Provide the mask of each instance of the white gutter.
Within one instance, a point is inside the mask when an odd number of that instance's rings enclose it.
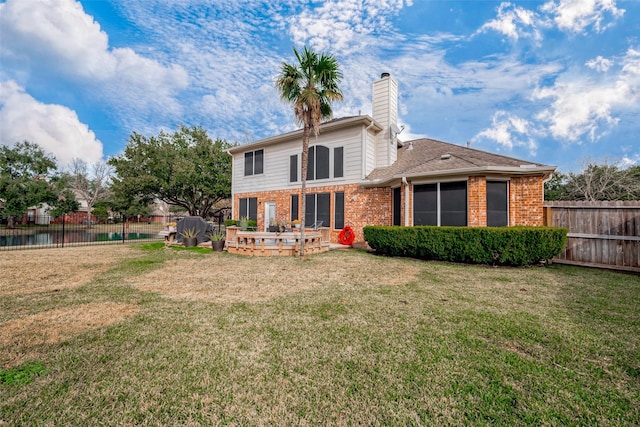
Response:
[[[530,167],[496,166],[483,166],[481,167],[455,169],[451,169],[439,171],[425,172],[402,176],[396,175],[383,179],[372,180],[362,184],[366,187],[373,187],[386,185],[393,181],[404,177],[408,179],[415,178],[422,178],[448,176],[463,175],[494,174],[498,174],[515,176],[541,174],[547,175],[556,170],[556,166],[534,166]]]

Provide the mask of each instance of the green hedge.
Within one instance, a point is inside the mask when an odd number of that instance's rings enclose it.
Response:
[[[245,220],[226,219],[224,222],[225,227],[236,226],[241,226],[241,222]],[[255,229],[257,226],[257,221],[255,220],[246,220],[246,227]]]
[[[411,257],[424,259],[479,264],[521,266],[534,264],[548,260],[560,254],[564,247],[567,237],[567,229],[547,227],[445,227],[423,226],[406,227],[392,226],[367,226],[363,229],[365,239],[371,248],[382,255]]]

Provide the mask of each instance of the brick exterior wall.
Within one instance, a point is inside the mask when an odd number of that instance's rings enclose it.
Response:
[[[543,208],[544,190],[543,177],[538,177],[532,176],[530,177],[513,177],[510,182],[509,189],[509,201],[510,205],[509,220],[509,225],[538,226],[542,226],[544,222]]]
[[[331,193],[331,225],[331,242],[338,242],[338,235],[342,229],[334,229],[334,210],[335,206],[334,193],[339,192],[344,192],[344,225],[352,227],[356,236],[355,242],[364,242],[362,228],[367,225],[392,225],[392,189],[387,187],[377,188],[366,188],[358,184],[350,185],[315,187],[307,189],[307,194],[326,193]],[[294,193],[299,195],[299,213],[302,214],[300,193],[299,189],[278,191],[242,193],[234,195],[234,212],[239,212],[239,198],[245,198],[256,197],[258,202],[257,211],[257,226],[259,230],[264,230],[265,224],[265,202],[273,201],[276,205],[276,220],[290,221],[291,217],[291,197]]]
[[[486,177],[482,176],[483,177],[469,177],[467,185],[467,202],[468,206],[467,217],[467,223],[469,227],[487,226],[487,220],[486,183]]]
[[[364,242],[362,228],[367,225],[392,225],[393,217],[393,190],[389,187],[367,188],[358,184],[349,185],[307,188],[307,194],[324,193],[331,193],[331,242],[338,242],[339,229],[334,229],[334,193],[344,192],[344,224],[353,228],[356,236],[355,242]],[[543,226],[543,177],[512,177],[509,186],[509,222],[510,226],[521,225]],[[257,197],[257,225],[259,230],[265,230],[265,202],[273,201],[276,205],[276,220],[290,221],[291,217],[291,195],[300,193],[299,189],[277,191],[240,193],[234,195],[234,212],[239,212],[239,198]],[[486,176],[469,177],[467,190],[468,210],[468,226],[486,226],[487,221],[486,208]],[[413,185],[409,184],[409,195],[406,194],[407,186],[401,185],[401,225],[413,225]],[[409,224],[405,224],[405,197],[409,197]],[[299,211],[301,215],[301,201],[299,196]]]

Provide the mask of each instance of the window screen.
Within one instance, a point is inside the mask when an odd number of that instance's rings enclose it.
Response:
[[[249,152],[244,154],[244,175],[247,176],[263,173],[263,164],[264,150],[255,150],[257,151]]]
[[[315,194],[307,194],[305,197],[306,202],[305,211],[305,226],[309,226],[315,222],[316,203],[316,199]]]
[[[262,174],[263,172],[263,164],[264,150],[256,150],[254,154],[254,174]]]
[[[343,177],[344,172],[343,171],[343,154],[344,150],[343,147],[337,147],[335,148],[334,149],[334,178]]]
[[[414,225],[438,225],[437,218],[437,184],[427,184],[423,185],[414,185],[414,198],[413,202],[414,208]]]
[[[244,175],[246,176],[253,175],[253,160],[254,154],[253,152],[249,152],[244,154]]]
[[[316,222],[322,221],[322,227],[329,227],[331,223],[331,214],[330,210],[331,196],[329,193],[324,193],[322,194],[317,194]]]
[[[290,157],[290,182],[297,182],[298,180],[297,174],[298,170],[298,157],[297,155],[293,155],[291,156]]]
[[[309,147],[308,153],[308,157],[307,180],[326,179],[330,177],[329,158],[330,149],[324,146],[318,145],[317,146]]]
[[[309,147],[308,153],[308,157],[307,180],[311,180],[315,179],[315,147]]]
[[[334,196],[335,200],[334,207],[334,229],[340,229],[344,228],[344,192],[336,192]]]
[[[393,189],[393,225],[397,225],[397,226],[401,225],[401,189],[402,188],[398,187]]]
[[[239,218],[245,217],[251,220],[257,220],[257,198],[241,198],[239,201]]]
[[[305,225],[308,227],[317,222],[322,220],[322,227],[329,227],[330,225],[331,214],[330,209],[330,201],[331,197],[330,193],[322,193],[320,194],[310,194],[306,195],[306,202]]]
[[[508,182],[504,181],[487,181],[487,226],[497,227],[500,226],[508,226]]]
[[[467,193],[466,191],[467,185],[465,181],[460,182],[454,182],[440,183],[440,199],[441,207],[440,224],[443,226],[467,226]]]
[[[291,221],[298,220],[299,218],[299,195],[295,194],[291,196],[291,215],[290,219]]]
[[[317,145],[315,150],[316,164],[316,174],[315,179],[325,179],[329,178],[329,153],[330,151],[328,147]]]

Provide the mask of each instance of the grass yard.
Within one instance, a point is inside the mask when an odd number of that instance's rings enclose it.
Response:
[[[250,258],[209,251],[166,249],[153,244],[88,247],[5,252],[0,255],[0,425],[505,425],[640,425],[640,276],[565,266],[512,269],[457,265],[380,257],[358,251],[337,251],[301,258]]]

